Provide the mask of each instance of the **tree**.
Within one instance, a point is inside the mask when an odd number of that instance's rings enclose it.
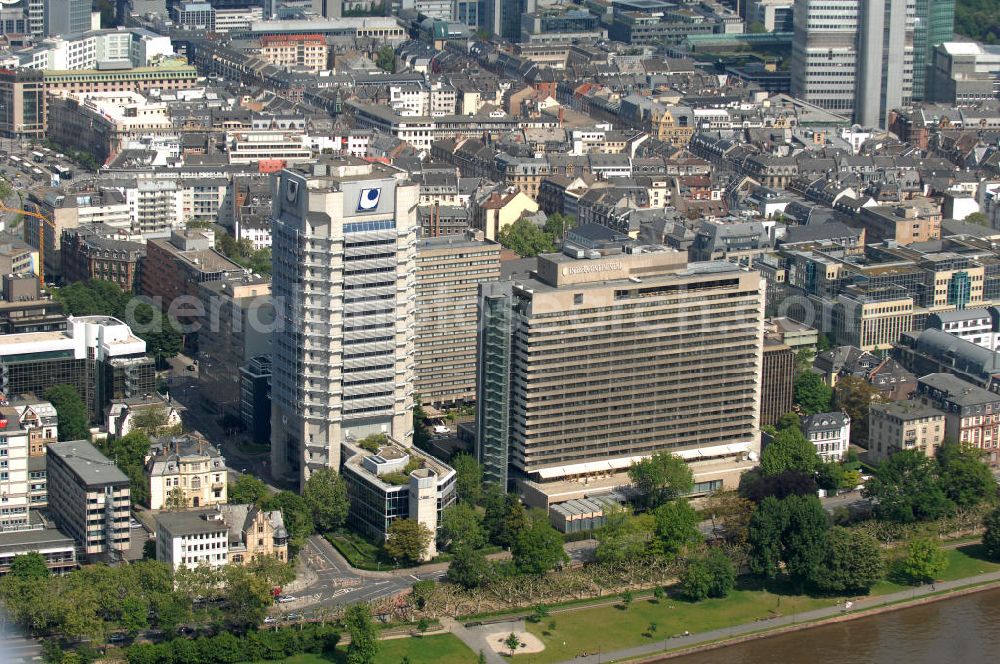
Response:
[[[58,435],[60,441],[89,440],[89,419],[87,408],[79,394],[73,386],[66,384],[54,386],[45,391],[44,398],[51,403],[56,410],[59,424]]]
[[[868,417],[871,404],[881,401],[881,394],[877,388],[864,379],[856,376],[844,376],[838,380],[834,393],[834,401],[836,408],[846,413],[851,419],[851,441],[857,443],[866,443],[868,431]]]
[[[747,32],[750,34],[759,34],[767,32],[766,26],[762,22],[758,21],[753,21],[747,25]]]
[[[441,536],[443,541],[453,548],[460,546],[467,546],[475,549],[479,549],[485,546],[487,541],[487,533],[479,513],[470,504],[458,503],[445,509],[442,516]]]
[[[700,518],[698,514],[685,499],[677,499],[660,506],[653,513],[655,533],[659,550],[669,556],[674,556],[680,553],[688,546],[702,540],[702,536],[698,529]]]
[[[14,556],[10,564],[9,573],[11,576],[28,581],[37,581],[46,579],[51,575],[44,558],[40,553],[32,551],[28,553]]]
[[[530,526],[527,512],[517,496],[513,494],[505,494],[494,488],[486,494],[484,524],[489,534],[490,541],[496,545],[507,548],[511,547],[521,532]]]
[[[976,224],[989,227],[990,224],[989,219],[984,213],[980,212],[975,212],[966,216],[963,221],[967,223]]]
[[[634,599],[634,596],[631,590],[625,590],[621,596],[622,603],[626,609],[630,606]]]
[[[394,73],[395,69],[395,56],[393,48],[389,45],[385,45],[380,48],[376,56],[376,65],[381,69],[389,73]]]
[[[419,609],[424,609],[436,587],[436,583],[432,580],[421,580],[414,582],[411,592],[411,599],[414,605]]]
[[[461,586],[466,589],[470,589],[479,587],[488,581],[492,574],[492,567],[481,551],[461,544],[453,550],[453,557],[447,571],[448,580]]]
[[[596,561],[616,563],[641,556],[647,552],[653,535],[653,525],[649,515],[635,516],[626,508],[608,508],[605,512],[605,524],[594,533],[598,543],[595,553]]]
[[[559,532],[545,519],[533,519],[528,528],[519,533],[511,549],[514,567],[521,573],[541,575],[568,561],[568,557],[563,549],[563,539]]]
[[[793,412],[788,412],[781,416],[775,426],[775,428],[778,432],[791,428],[801,431],[801,420],[797,413]]]
[[[114,461],[117,467],[130,478],[130,498],[133,505],[140,504],[149,504],[149,482],[145,474],[145,460],[150,448],[150,440],[147,434],[141,430],[134,430],[124,436],[110,440],[105,440],[97,444],[98,449],[106,456]]]
[[[505,247],[524,257],[532,257],[545,253],[551,253],[555,251],[555,246],[552,236],[538,228],[532,221],[522,217],[512,224],[505,226],[500,230],[498,240]]]
[[[985,528],[982,541],[986,553],[992,560],[1000,560],[1000,507],[990,512],[984,519],[983,524]]]
[[[281,511],[285,526],[288,531],[290,548],[289,559],[304,545],[306,538],[313,534],[314,530],[312,511],[304,497],[292,491],[281,491],[275,494],[269,495],[262,501],[261,508],[267,511],[277,510]]]
[[[322,468],[312,473],[304,485],[303,496],[311,511],[315,528],[322,533],[331,532],[341,527],[346,520],[349,506],[346,484],[338,473],[329,468]]]
[[[906,556],[897,562],[896,570],[899,575],[915,584],[932,581],[948,567],[948,560],[945,552],[941,550],[937,542],[928,538],[916,538],[907,543]]]
[[[135,334],[146,342],[146,351],[149,356],[156,358],[157,365],[161,366],[164,359],[176,356],[182,348],[183,337],[170,318],[156,311],[148,303],[142,303],[135,307],[132,320],[126,322],[139,329]]]
[[[571,215],[565,215],[558,213],[554,213],[549,215],[543,227],[543,231],[553,237],[560,240],[564,239],[568,231],[575,227],[577,223],[576,217]]]
[[[797,428],[789,427],[778,432],[763,450],[761,458],[761,468],[766,475],[774,475],[789,471],[804,473],[813,473],[819,464],[815,446],[805,438],[804,434]]]
[[[788,519],[787,528],[783,536],[783,558],[787,573],[793,578],[800,582],[813,577],[817,566],[821,563],[826,547],[826,534],[829,526],[826,513],[823,509],[817,497],[814,495],[806,497],[793,496],[785,499]]]
[[[413,562],[419,562],[423,559],[432,540],[433,534],[425,525],[413,519],[395,519],[388,529],[384,547],[387,553],[395,559]]]
[[[830,411],[833,393],[832,389],[824,383],[819,375],[807,371],[796,378],[794,384],[794,400],[806,415]]]
[[[952,503],[944,493],[938,480],[938,464],[935,459],[926,457],[920,450],[903,450],[882,461],[872,477],[866,484],[863,495],[874,502],[877,515],[888,520],[905,523],[935,519],[947,513],[952,507]]]
[[[794,579],[799,582],[812,578],[824,554],[826,544],[827,518],[819,501],[814,495],[805,497],[792,495],[780,500],[774,497],[767,497],[759,505],[751,520],[749,531],[750,554],[749,563],[751,570],[758,575],[774,578],[782,567]]]
[[[807,496],[816,494],[817,488],[816,479],[812,474],[789,470],[775,475],[767,475],[759,468],[744,473],[740,480],[738,491],[741,496],[756,503],[760,503],[765,498],[771,496],[781,499],[791,495]]]
[[[516,633],[512,632],[505,638],[504,644],[510,652],[511,658],[520,646],[520,640]]]
[[[878,542],[868,534],[834,526],[827,534],[827,549],[821,563],[814,572],[812,580],[821,591],[836,593],[867,593],[884,575],[884,564]]]
[[[550,615],[547,607],[543,604],[539,603],[533,607],[532,614],[529,618],[530,621],[536,623],[540,623],[542,620]]]
[[[990,469],[983,460],[984,454],[981,450],[958,444],[945,444],[937,450],[937,458],[940,469],[940,485],[945,497],[959,507],[970,507],[996,496],[997,490],[997,483]]]
[[[719,490],[706,498],[704,511],[712,521],[713,534],[732,544],[741,544],[746,542],[749,523],[755,504],[750,500],[739,495],[736,491],[728,490]]]
[[[227,495],[229,504],[259,504],[268,494],[268,489],[266,484],[258,478],[247,474],[241,474],[234,482],[230,482],[227,487]]]
[[[262,575],[253,574],[248,568],[240,565],[228,565],[224,570],[225,619],[230,628],[239,633],[244,633],[259,626],[265,617],[267,609],[273,603],[272,584]]]
[[[693,485],[693,475],[687,463],[682,459],[667,452],[660,452],[634,463],[628,470],[629,477],[640,495],[640,500],[650,509],[689,492]]]
[[[721,598],[727,596],[734,586],[736,577],[734,566],[727,556],[719,548],[713,548],[704,556],[697,556],[689,559],[680,576],[680,587],[682,594],[692,601],[699,601],[708,597]]]
[[[365,604],[353,604],[346,610],[343,621],[351,640],[347,648],[347,664],[373,664],[379,650],[378,629],[372,619],[370,608]]]
[[[845,471],[843,467],[840,463],[831,461],[831,462],[820,463],[816,472],[816,482],[819,488],[829,491],[835,491],[843,486],[845,475]]]
[[[459,499],[470,504],[478,504],[482,497],[482,488],[483,476],[481,466],[475,458],[468,454],[458,454],[452,460],[451,466],[456,470],[456,491]]]
[[[164,498],[164,509],[169,510],[181,510],[187,508],[187,501],[182,488],[178,486],[171,489]]]

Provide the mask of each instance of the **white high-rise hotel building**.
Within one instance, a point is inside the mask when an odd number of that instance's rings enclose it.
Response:
[[[794,0],[794,33],[791,66],[791,95],[850,118],[865,127],[885,127],[888,114],[892,109],[909,105],[913,94],[914,60],[914,29],[916,14],[916,0]]]
[[[350,158],[284,169],[276,178],[273,207],[273,292],[278,327],[272,338],[272,463],[275,472],[297,477],[303,483],[316,468],[341,466],[341,442],[384,432],[403,445],[412,445],[412,425],[416,280],[417,207],[419,186],[405,180],[406,174],[391,167]]]

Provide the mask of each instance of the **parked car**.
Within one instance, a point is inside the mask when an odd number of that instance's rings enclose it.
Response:
[[[277,598],[277,602],[281,604],[288,603],[295,601],[297,598],[291,595],[282,595]]]

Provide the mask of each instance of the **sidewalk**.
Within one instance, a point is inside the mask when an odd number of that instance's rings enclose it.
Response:
[[[604,664],[664,653],[668,648],[672,651],[749,634],[846,615],[858,613],[896,603],[939,594],[945,591],[993,582],[1000,582],[1000,572],[994,572],[956,580],[936,583],[934,589],[927,585],[876,597],[865,597],[855,600],[851,611],[844,614],[842,604],[802,613],[783,616],[675,638],[664,639],[657,642],[622,650],[592,655],[567,660],[561,664]]]

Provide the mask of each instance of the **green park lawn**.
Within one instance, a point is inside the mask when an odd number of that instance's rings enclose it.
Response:
[[[981,544],[973,543],[945,550],[948,561],[948,567],[940,574],[936,580],[941,581],[951,581],[1000,570],[1000,564],[988,560]],[[882,580],[872,590],[871,595],[881,595],[908,589],[912,586],[889,580]]]
[[[801,595],[778,594],[765,590],[735,590],[725,599],[711,599],[696,603],[668,597],[661,600],[637,599],[625,610],[622,605],[598,607],[556,614],[537,623],[528,623],[528,630],[543,640],[547,649],[542,653],[517,656],[516,660],[540,664],[571,659],[584,652],[608,652],[640,645],[659,642],[684,632],[698,633],[795,612],[801,612],[832,605],[838,600],[830,597],[815,598]],[[557,628],[550,634],[546,628],[553,619]],[[651,623],[656,623],[657,630],[649,634],[648,629]]]
[[[608,652],[650,643],[662,642],[670,637],[684,632],[699,633],[780,615],[788,615],[833,605],[843,601],[842,597],[795,595],[784,589],[771,590],[749,589],[736,590],[725,599],[710,599],[695,604],[677,598],[666,598],[658,602],[648,599],[637,599],[625,610],[622,605],[598,607],[554,614],[538,623],[528,623],[528,630],[543,640],[546,647],[544,652],[531,655],[520,655],[515,658],[528,664],[543,664],[572,659],[582,653]],[[971,544],[946,550],[949,566],[939,577],[940,581],[954,580],[1000,569],[1000,564],[985,561],[980,544]],[[872,595],[883,595],[912,587],[883,580],[873,588]],[[557,628],[549,634],[547,626],[554,619]],[[658,629],[650,634],[648,629],[651,623],[656,623]]]
[[[405,655],[412,664],[473,664],[478,656],[456,637],[450,634],[442,634],[421,637],[393,639],[380,642],[380,650],[373,664],[398,664]],[[317,655],[307,654],[290,657],[284,660],[281,664],[341,664],[346,660],[345,650],[342,646],[333,658]]]

